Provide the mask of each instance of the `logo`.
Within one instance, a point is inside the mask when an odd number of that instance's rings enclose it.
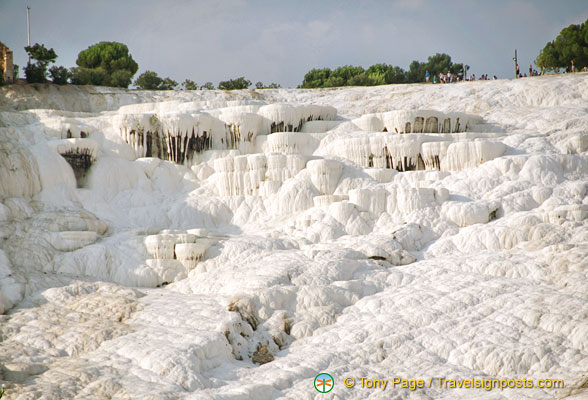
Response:
[[[321,393],[327,393],[331,391],[333,389],[334,385],[334,380],[332,376],[326,373],[319,373],[315,378],[314,382],[314,386],[317,391]]]

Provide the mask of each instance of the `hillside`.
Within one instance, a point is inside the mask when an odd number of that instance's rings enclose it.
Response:
[[[588,396],[588,80],[585,74],[437,85],[422,84],[311,90],[283,89],[231,91],[132,91],[121,89],[44,85],[14,85],[0,88],[0,314],[0,378],[9,399],[64,398],[242,399],[315,398],[314,377],[322,371],[334,376],[336,398],[441,398],[544,399]],[[439,375],[447,378],[532,379],[564,379],[566,388],[449,389],[434,385],[413,391],[392,386],[393,377],[425,380]],[[389,380],[386,390],[361,388],[361,377]],[[355,388],[346,388],[342,380],[349,376],[356,380]]]

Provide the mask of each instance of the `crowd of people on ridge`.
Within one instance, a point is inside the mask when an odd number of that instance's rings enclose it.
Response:
[[[427,69],[425,76],[425,82],[429,83],[430,81],[434,84],[439,83],[453,83],[463,81],[472,81],[476,80],[475,74],[473,74],[468,78],[464,78],[457,74],[453,74],[447,71],[447,74],[439,73],[438,78],[436,74],[431,77],[431,75]],[[489,80],[488,75],[483,73],[478,80]],[[494,80],[498,79],[495,74],[493,77]]]
[[[516,68],[516,77],[519,78],[525,77],[540,76],[545,75],[545,70],[544,66],[541,66],[540,71],[535,70],[532,65],[529,65],[529,74],[525,73],[523,75],[520,71],[519,65],[517,63]],[[563,73],[570,73],[579,72],[575,69],[574,60],[571,60],[569,65],[564,69]],[[559,74],[560,72],[559,68],[554,69],[554,73]],[[584,67],[581,72],[588,72],[588,67]]]
[[[440,83],[451,83],[463,81],[476,81],[475,73],[468,78],[464,78],[457,74],[453,74],[448,71],[447,74],[439,73],[439,75],[431,75],[428,69],[425,73],[425,82],[427,83],[432,82],[433,84]],[[545,69],[542,65],[539,71],[535,70],[532,65],[529,65],[528,76],[527,73],[521,74],[519,65],[516,63],[516,77],[519,78],[545,75]],[[565,68],[564,73],[571,73],[578,72],[574,65],[574,61],[571,59],[571,65]],[[477,80],[489,80],[488,75],[483,73]],[[584,67],[581,72],[587,72],[588,68]],[[498,77],[495,74],[492,79],[497,81]],[[555,69],[554,73],[560,73],[559,69]]]

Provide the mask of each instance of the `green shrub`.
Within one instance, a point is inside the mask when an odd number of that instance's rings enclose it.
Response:
[[[160,85],[159,90],[174,90],[178,85],[178,83],[172,79],[168,77],[167,77],[163,79],[161,84]]]
[[[72,84],[79,85],[87,85],[91,84],[91,74],[89,69],[85,68],[78,67],[74,67],[70,69],[70,79]]]
[[[177,82],[168,77],[163,79],[158,76],[158,74],[152,71],[147,71],[143,73],[135,80],[134,85],[143,90],[172,90],[179,86]]]
[[[49,73],[52,79],[53,83],[61,85],[66,84],[68,81],[69,76],[69,72],[65,67],[61,66],[54,66],[49,69]]]
[[[193,80],[186,79],[181,85],[181,87],[185,90],[198,90],[198,86],[196,82],[192,81]]]
[[[130,71],[122,69],[124,70],[117,70],[113,72],[110,76],[109,82],[109,86],[118,87],[122,87],[127,88],[131,83],[133,74]]]
[[[214,90],[215,88],[213,83],[211,82],[206,82],[205,84],[200,87],[200,89]]]
[[[147,90],[157,90],[164,80],[158,76],[155,72],[151,71],[147,71],[143,73],[135,80],[134,85],[140,89]]]
[[[27,63],[24,69],[26,79],[28,83],[41,83],[46,81],[46,67],[40,66],[36,64]]]
[[[276,83],[272,83],[266,86],[260,81],[255,84],[257,90],[258,89],[266,89],[277,88],[281,88],[281,85]]]
[[[304,77],[301,87],[304,88],[316,88],[325,87],[325,84],[331,74],[331,70],[328,68],[321,69],[313,69],[308,72]]]
[[[227,81],[223,81],[219,82],[218,88],[222,90],[233,90],[246,89],[253,83],[243,77],[240,77],[235,79],[231,79]]]

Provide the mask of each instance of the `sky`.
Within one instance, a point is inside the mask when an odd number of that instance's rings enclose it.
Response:
[[[31,44],[38,42],[54,49],[59,56],[55,64],[73,68],[79,52],[100,41],[117,41],[126,44],[140,67],[136,77],[146,70],[156,71],[161,77],[170,77],[179,82],[189,78],[201,85],[208,81],[217,85],[219,81],[243,76],[253,82],[278,83],[285,87],[297,87],[310,69],[348,65],[360,65],[366,68],[374,63],[387,63],[407,69],[412,60],[426,61],[427,57],[439,52],[449,54],[454,62],[463,62],[471,66],[470,73],[510,78],[514,76],[514,48],[518,50],[521,71],[525,71],[548,41],[552,41],[564,27],[586,21],[588,17],[588,0],[517,0],[513,1],[439,0],[165,0],[0,0],[0,40],[14,51],[15,63],[24,66],[27,58],[24,48],[27,42],[26,5],[31,5]]]

